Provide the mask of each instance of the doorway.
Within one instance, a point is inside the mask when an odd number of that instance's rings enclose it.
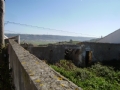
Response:
[[[86,51],[85,60],[85,65],[88,66],[91,64],[92,58],[92,51]]]

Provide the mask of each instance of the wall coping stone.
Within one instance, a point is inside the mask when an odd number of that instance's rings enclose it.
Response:
[[[73,83],[63,76],[61,75],[57,72],[44,62],[43,61],[39,59],[35,56],[34,55],[29,53],[30,52],[26,50],[13,40],[11,39],[10,38],[9,42],[11,46],[16,54],[19,60],[19,61],[23,67],[26,73],[28,74],[30,81],[32,81],[35,86],[38,90],[81,90],[83,89],[79,87]]]

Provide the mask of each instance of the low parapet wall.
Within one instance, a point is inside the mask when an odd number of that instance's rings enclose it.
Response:
[[[9,56],[10,64],[10,68],[12,68],[12,73],[13,79],[15,86],[15,90],[82,90],[81,88],[75,85],[75,84],[68,80],[64,77],[55,71],[44,62],[38,59],[38,58],[31,54],[23,48],[13,40],[9,40]]]

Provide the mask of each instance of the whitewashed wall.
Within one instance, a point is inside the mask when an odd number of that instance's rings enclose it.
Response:
[[[119,29],[114,32],[106,36],[98,41],[96,42],[105,43],[120,43],[120,29]]]

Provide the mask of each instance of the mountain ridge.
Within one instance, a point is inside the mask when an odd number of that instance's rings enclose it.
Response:
[[[53,35],[41,35],[35,34],[37,35],[33,34],[15,34],[8,33],[4,34],[8,37],[12,37],[15,36],[20,35],[20,39],[23,40],[38,40],[42,41],[46,40],[51,41],[68,41],[72,39],[72,40],[77,41],[84,41],[92,39],[96,39],[93,37],[83,37],[79,36],[81,37],[77,36],[67,36]]]

